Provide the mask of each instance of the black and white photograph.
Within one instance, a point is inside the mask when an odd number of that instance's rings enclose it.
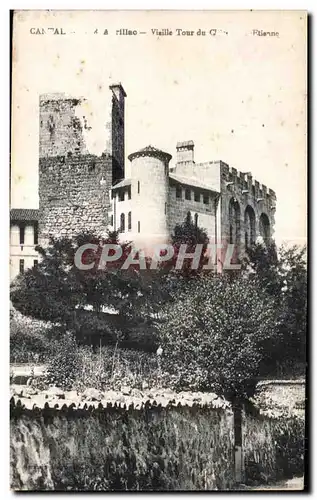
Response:
[[[307,301],[307,12],[298,10],[130,10],[12,10],[11,83],[10,236],[10,487],[12,491],[102,492],[307,491]]]

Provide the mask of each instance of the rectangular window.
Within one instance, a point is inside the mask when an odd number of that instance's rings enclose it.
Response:
[[[196,202],[200,202],[200,193],[199,191],[195,191],[194,198],[194,199]]]
[[[120,232],[124,232],[125,230],[125,215],[123,212],[120,217]]]
[[[139,195],[140,193],[140,183],[138,180],[138,190],[137,191]]]
[[[176,189],[176,198],[177,198],[181,199],[182,197],[182,190],[181,186],[177,186]]]
[[[36,259],[34,259],[33,266],[35,268],[39,267],[38,266],[38,260]]]
[[[131,197],[131,188],[129,185],[128,190],[128,198],[130,201]]]
[[[138,233],[140,233],[140,221],[138,221]]]
[[[20,237],[19,235],[20,241],[20,245],[24,245],[25,237],[25,228],[24,226],[20,226]]]
[[[20,274],[23,274],[24,272],[24,259],[20,259],[19,264],[19,270]]]
[[[38,226],[37,222],[34,226],[34,245],[37,245],[38,243]]]
[[[203,203],[205,204],[209,204],[209,196],[208,194],[204,194],[203,197]]]
[[[124,201],[125,194],[124,190],[120,190],[119,193],[119,201]]]
[[[187,200],[191,200],[191,190],[188,188],[186,188],[185,193],[185,199]]]

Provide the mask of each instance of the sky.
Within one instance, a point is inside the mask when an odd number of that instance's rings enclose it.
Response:
[[[275,238],[278,243],[306,243],[306,196],[307,176],[306,125],[306,13],[298,11],[98,11],[21,11],[16,14],[14,22],[13,60],[11,169],[12,173],[11,206],[15,208],[38,208],[38,166],[39,94],[62,92],[75,97],[87,97],[96,113],[98,126],[103,127],[103,110],[107,110],[108,88],[111,83],[121,82],[126,92],[126,155],[150,144],[172,154],[174,162],[177,141],[194,140],[196,162],[221,160],[240,171],[251,171],[254,178],[276,192],[277,200]],[[278,32],[278,36],[257,36],[252,30]],[[137,30],[137,35],[120,35],[115,32],[121,29]],[[172,31],[173,35],[157,36],[154,29]],[[195,33],[191,35],[177,35],[177,29]],[[47,28],[62,29],[65,35],[57,34]],[[32,34],[31,31],[44,30],[46,34]],[[197,35],[199,29],[207,34]],[[217,30],[214,37],[209,30]]]

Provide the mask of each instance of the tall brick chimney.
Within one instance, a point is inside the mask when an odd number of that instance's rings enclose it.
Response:
[[[177,163],[194,163],[194,143],[191,139],[190,141],[180,142],[177,143],[176,147],[177,153],[176,157],[177,159]]]

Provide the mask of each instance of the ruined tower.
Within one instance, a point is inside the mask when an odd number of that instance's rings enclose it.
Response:
[[[113,183],[124,177],[124,108],[126,95],[121,84],[109,86],[107,98],[107,108],[99,110],[99,120],[89,101],[58,94],[40,95],[39,132],[39,235],[40,243],[44,243],[50,235],[57,237],[73,235],[83,231],[90,231],[101,235],[105,234],[108,223],[108,214],[111,202],[111,187]]]

